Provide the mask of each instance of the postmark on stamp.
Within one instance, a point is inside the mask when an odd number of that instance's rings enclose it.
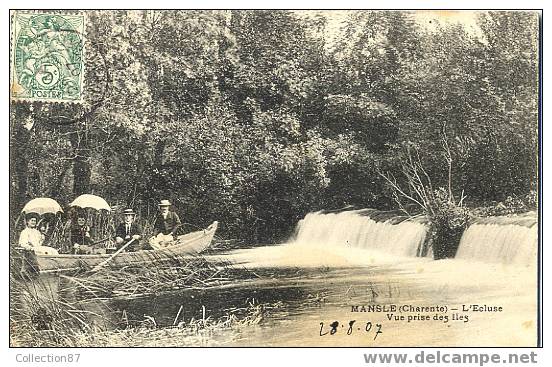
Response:
[[[11,47],[11,75],[10,96],[12,100],[40,101],[51,102],[82,102],[84,79],[84,66],[85,18],[84,14],[58,14],[13,12],[12,17],[12,29],[13,35]]]

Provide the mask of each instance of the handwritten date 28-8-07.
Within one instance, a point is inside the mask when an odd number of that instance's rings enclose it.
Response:
[[[379,334],[382,334],[382,324],[374,324],[369,321],[365,323],[357,323],[357,320],[350,320],[347,325],[338,321],[334,321],[327,325],[323,322],[320,322],[320,327],[319,334],[322,338],[322,336],[330,335],[334,335],[338,333],[346,333],[346,335],[351,335],[354,333],[364,333],[374,335],[373,340],[376,340]]]

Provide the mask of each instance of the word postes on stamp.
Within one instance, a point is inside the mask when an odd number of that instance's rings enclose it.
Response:
[[[85,18],[84,14],[68,14],[26,13],[14,12],[12,16],[13,37],[11,48],[12,69],[10,95],[12,100],[42,101],[49,102],[82,102],[84,75],[84,64]]]

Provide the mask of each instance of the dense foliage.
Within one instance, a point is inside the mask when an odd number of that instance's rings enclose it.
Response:
[[[428,207],[406,200],[400,207],[411,214],[429,208],[433,203],[443,208],[461,205],[482,206],[529,194],[537,189],[538,16],[527,12],[491,12],[478,15],[476,29],[452,22],[423,22],[412,12],[349,11],[339,31],[330,31],[329,19],[319,12],[260,11],[89,11],[87,32],[86,101],[84,106],[12,103],[10,124],[11,138],[11,215],[15,218],[28,198],[47,195],[67,204],[79,193],[89,192],[104,196],[110,203],[131,206],[143,212],[162,198],[170,198],[185,221],[200,226],[219,219],[223,235],[254,241],[277,241],[288,235],[292,226],[309,211],[353,205],[391,210],[421,187],[409,184],[408,160],[415,156],[416,164],[427,177],[418,182],[427,190]],[[405,196],[397,195],[396,188],[403,188]]]

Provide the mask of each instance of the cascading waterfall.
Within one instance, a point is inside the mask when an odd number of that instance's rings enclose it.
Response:
[[[362,210],[353,210],[334,213],[315,212],[307,214],[305,218],[298,223],[293,244],[320,246],[346,246],[374,250],[400,256],[427,256],[424,246],[428,228],[425,222],[425,217],[409,218],[398,216],[394,213],[384,212],[368,209]]]
[[[461,259],[495,263],[526,265],[528,266],[536,264],[538,244],[538,229],[536,213],[532,212],[526,214],[512,217],[491,217],[478,220],[469,226],[463,233],[457,253],[456,258]]]
[[[329,247],[333,246],[352,247],[373,250],[399,256],[418,257],[423,256],[432,257],[431,249],[427,249],[426,237],[428,233],[429,225],[425,217],[407,218],[392,212],[385,212],[369,209],[335,212],[320,212],[310,213],[298,223],[294,236],[290,242],[294,244]],[[530,265],[536,264],[538,245],[538,226],[536,213],[531,212],[522,215],[481,218],[472,223],[463,233],[455,258],[491,263]]]

